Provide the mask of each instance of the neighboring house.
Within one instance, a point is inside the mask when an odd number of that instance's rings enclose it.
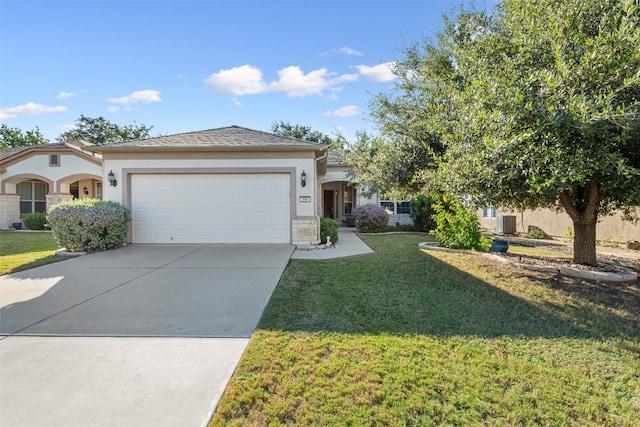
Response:
[[[358,202],[357,187],[350,183],[343,160],[324,145],[235,126],[89,147],[88,151],[102,155],[105,182],[104,199],[118,201],[132,210],[132,219],[129,241],[133,243],[275,243],[314,244],[319,242],[319,217],[330,216],[344,223]]]
[[[0,150],[0,229],[9,229],[13,223],[21,221],[25,214],[32,212],[44,212],[52,205],[72,198],[101,197],[102,169],[102,161],[99,155],[95,155],[83,150],[89,143],[82,141],[10,148]]]
[[[573,230],[573,224],[568,214],[549,209],[529,210],[519,212],[513,211],[501,211],[491,207],[486,207],[478,211],[481,227],[487,232],[526,233],[532,227],[537,227],[550,236],[556,238],[563,238],[566,234],[566,229]],[[625,242],[632,239],[640,240],[640,222],[634,224],[622,221],[622,216],[618,213],[611,216],[601,218],[596,229],[596,240],[609,240]]]

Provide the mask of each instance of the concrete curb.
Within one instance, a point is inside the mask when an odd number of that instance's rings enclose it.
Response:
[[[625,271],[621,273],[590,271],[582,270],[574,267],[564,266],[559,268],[552,266],[537,265],[524,263],[507,259],[494,254],[465,250],[459,250],[432,246],[427,242],[423,242],[418,245],[420,249],[455,253],[478,254],[485,256],[500,262],[507,263],[532,270],[536,271],[561,274],[566,276],[590,280],[594,280],[612,282],[631,282],[638,279],[638,274],[629,269],[622,267]]]

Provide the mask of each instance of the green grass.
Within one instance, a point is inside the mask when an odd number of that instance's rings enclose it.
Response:
[[[640,415],[640,287],[638,283],[609,285],[547,275],[492,261],[476,255],[420,251],[417,246],[424,234],[363,235],[364,241],[376,250],[374,254],[324,261],[292,260],[284,273],[209,425],[401,425],[532,425],[635,426]]]
[[[15,232],[8,231],[4,232],[0,232],[0,275],[11,273],[63,260],[67,258],[54,255],[58,247],[58,245],[50,232]]]

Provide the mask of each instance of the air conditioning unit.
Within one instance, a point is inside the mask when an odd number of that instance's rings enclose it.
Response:
[[[496,230],[497,234],[516,234],[516,216],[512,215],[499,215],[498,218]]]

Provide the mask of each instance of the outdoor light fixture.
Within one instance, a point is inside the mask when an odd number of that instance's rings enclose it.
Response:
[[[111,170],[108,175],[107,178],[111,186],[116,187],[117,185],[117,181],[115,177],[115,175],[112,170]]]
[[[303,172],[301,174],[301,186],[304,187],[306,186],[306,173],[303,169]]]
[[[89,192],[86,186],[83,188],[83,191],[84,195],[88,195],[89,193]]]

